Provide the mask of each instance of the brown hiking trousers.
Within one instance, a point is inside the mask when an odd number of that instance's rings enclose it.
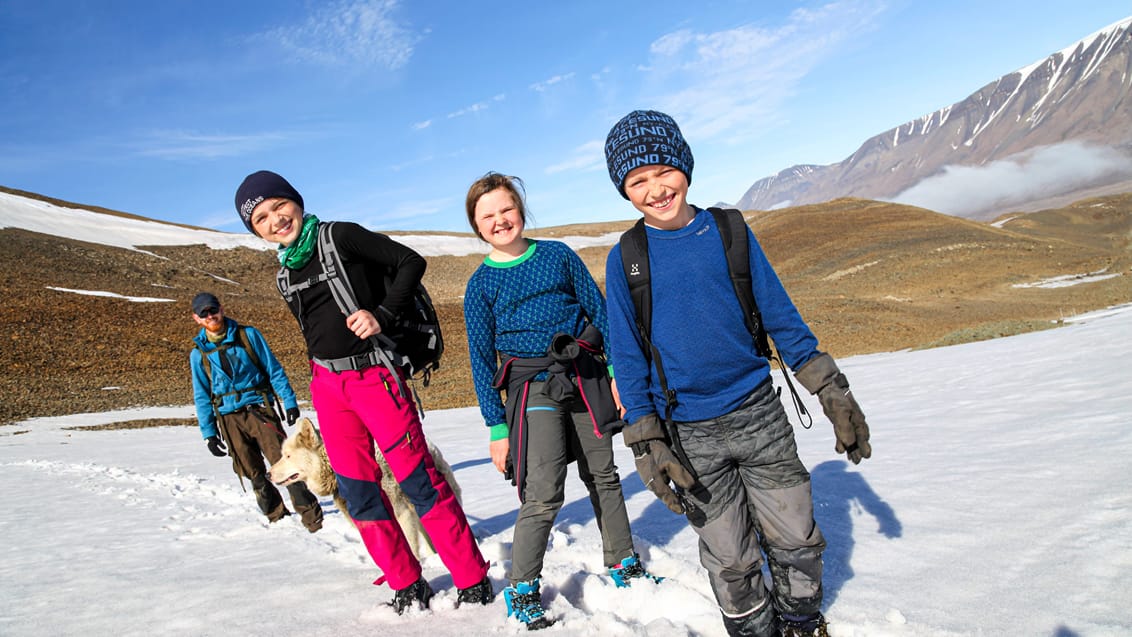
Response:
[[[271,465],[281,460],[281,444],[286,435],[275,411],[261,405],[250,405],[229,414],[219,415],[218,427],[228,448],[234,470],[237,475],[251,481],[258,505],[270,522],[274,522],[290,514],[278,490],[267,477],[267,467],[264,462],[264,456]],[[300,514],[304,526],[312,533],[322,527],[323,515],[320,503],[303,482],[296,482],[287,487],[294,508]]]

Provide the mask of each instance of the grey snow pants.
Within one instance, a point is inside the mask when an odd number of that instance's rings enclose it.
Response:
[[[731,626],[743,626],[748,634],[776,634],[777,615],[809,616],[820,611],[822,596],[822,554],[826,543],[814,520],[809,474],[799,458],[791,426],[771,382],[767,381],[758,386],[739,408],[728,414],[704,421],[675,423],[678,437],[704,490],[686,492],[690,521],[699,538],[700,561],[708,572],[713,591],[730,631]],[[769,596],[761,571],[764,552],[773,581]]]
[[[571,459],[576,460],[579,476],[587,488],[602,539],[604,564],[610,568],[635,553],[626,508],[612,448],[612,434],[597,437],[594,424],[581,399],[575,394],[573,400],[560,404],[545,394],[543,382],[531,382],[527,402],[527,468],[524,501],[520,508],[515,525],[512,550],[511,582],[530,581],[540,576],[551,529],[558,512],[563,507],[567,465]]]

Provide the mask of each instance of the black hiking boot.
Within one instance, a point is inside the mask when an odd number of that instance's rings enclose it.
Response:
[[[819,613],[815,616],[803,619],[798,619],[788,616],[781,617],[781,625],[782,637],[830,637],[827,629],[827,625],[822,615]]]
[[[490,578],[486,576],[482,581],[470,587],[459,589],[455,605],[458,609],[460,605],[465,603],[487,605],[493,601],[494,597],[494,590]]]
[[[410,607],[416,605],[418,609],[423,610],[428,609],[430,601],[434,593],[427,581],[423,577],[406,588],[395,591],[393,599],[389,603],[399,615],[403,614]]]

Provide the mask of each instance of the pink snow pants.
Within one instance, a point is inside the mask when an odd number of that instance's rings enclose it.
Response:
[[[372,559],[379,567],[393,590],[409,587],[421,577],[421,566],[413,555],[394,515],[389,500],[380,487],[381,471],[375,458],[374,445],[381,449],[395,478],[412,502],[439,556],[452,575],[453,584],[458,588],[466,588],[483,581],[488,569],[461,507],[446,480],[436,468],[426,442],[413,398],[402,396],[390,371],[380,366],[358,371],[333,372],[312,362],[311,394],[328,456],[351,516]]]

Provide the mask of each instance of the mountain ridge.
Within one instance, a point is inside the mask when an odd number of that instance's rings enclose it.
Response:
[[[956,169],[986,168],[1000,161],[1019,167],[1012,178],[1021,182],[1027,170],[1037,173],[1036,155],[1047,165],[1056,160],[1056,151],[1068,142],[1077,145],[1071,148],[1094,164],[1090,173],[1082,162],[1057,168],[1067,177],[1052,190],[1040,186],[1055,181],[1035,174],[1028,187],[1009,190],[1009,197],[986,204],[967,202],[955,191],[935,195],[937,200],[950,200],[952,210],[933,205],[934,210],[986,220],[1006,207],[1034,211],[1059,198],[1081,199],[1086,194],[1110,194],[1132,190],[1132,17],[1112,24],[1039,61],[991,81],[962,100],[870,137],[848,158],[830,165],[800,164],[754,182],[736,204],[740,209],[767,209],[820,202],[847,196],[914,203],[927,197],[925,182],[950,178],[957,183]]]

